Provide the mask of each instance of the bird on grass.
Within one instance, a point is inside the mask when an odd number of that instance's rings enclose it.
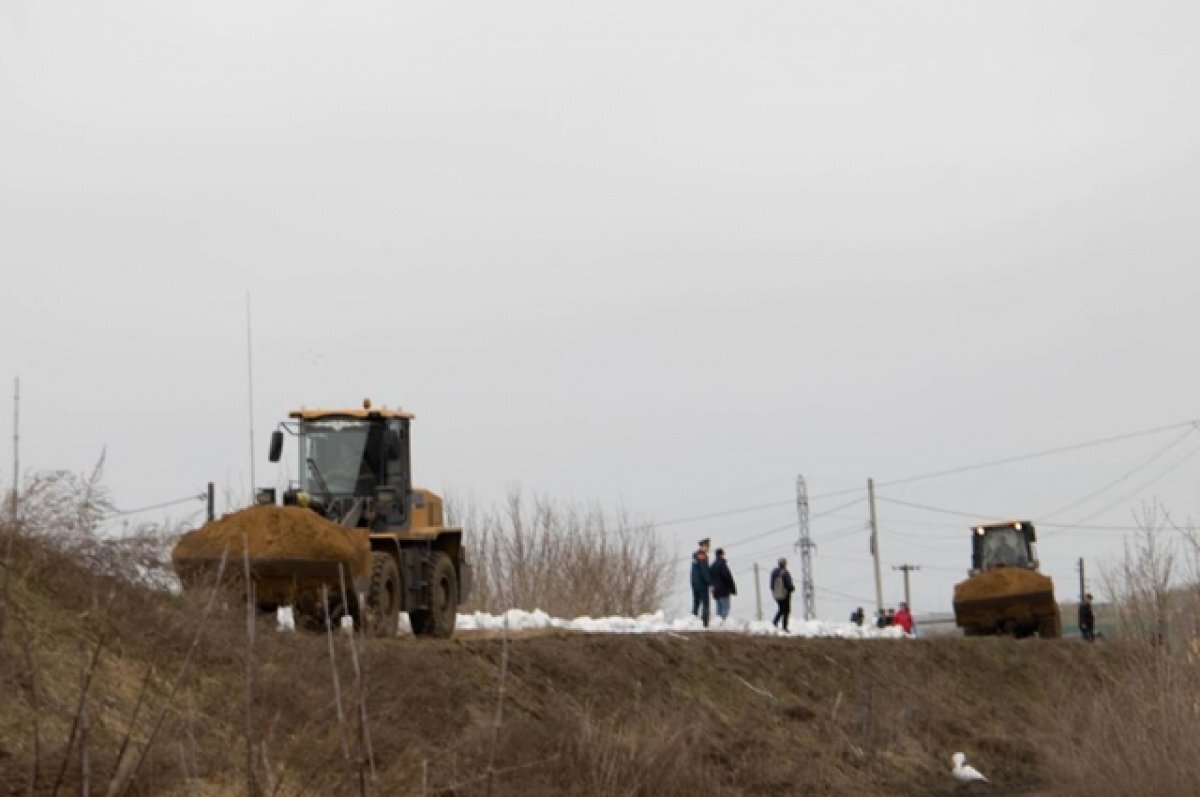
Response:
[[[962,782],[967,782],[978,781],[989,782],[986,777],[973,767],[965,763],[966,757],[964,753],[960,752],[955,752],[952,757],[953,764],[952,775],[958,780]]]

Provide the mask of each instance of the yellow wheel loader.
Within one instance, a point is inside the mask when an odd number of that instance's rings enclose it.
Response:
[[[1035,546],[1036,532],[1032,522],[1025,520],[978,525],[972,528],[972,565],[968,579],[955,585],[953,604],[956,623],[967,636],[994,635],[1030,636],[1034,634],[1044,638],[1061,638],[1061,621],[1051,579],[1039,572]]]
[[[303,409],[292,411],[271,437],[269,459],[279,462],[287,433],[296,440],[297,478],[279,498],[275,489],[259,489],[255,506],[220,518],[183,536],[171,555],[184,589],[210,584],[223,560],[231,575],[241,575],[248,560],[254,599],[265,612],[282,605],[295,606],[299,622],[316,629],[347,616],[376,636],[396,635],[400,612],[407,612],[414,634],[441,637],[453,635],[458,606],[467,600],[472,585],[461,529],[444,524],[442,499],[430,491],[411,487],[410,426],[414,416],[407,412],[374,407],[366,399],[361,409]]]

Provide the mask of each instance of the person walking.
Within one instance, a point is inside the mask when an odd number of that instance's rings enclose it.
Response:
[[[710,539],[704,538],[698,544],[698,550],[693,554],[690,580],[693,593],[693,605],[692,614],[701,618],[704,627],[708,628],[710,615],[710,595],[711,579],[708,552],[710,545]]]
[[[793,580],[787,568],[787,558],[779,558],[777,567],[772,570],[769,581],[771,593],[777,603],[778,610],[771,624],[778,627],[782,623],[782,629],[787,633],[791,606],[791,596],[795,589]]]
[[[1084,595],[1084,601],[1080,603],[1078,611],[1078,624],[1081,637],[1088,642],[1094,642],[1095,636],[1095,622],[1093,606],[1092,607],[1093,596],[1089,593]]]
[[[716,612],[723,622],[727,619],[730,610],[731,596],[737,594],[736,586],[731,572],[728,566],[723,549],[719,548],[715,552],[716,558],[710,569],[710,578],[712,590],[712,595],[716,604]]]

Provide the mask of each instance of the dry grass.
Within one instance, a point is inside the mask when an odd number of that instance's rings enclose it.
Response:
[[[1200,756],[1200,599],[1197,537],[1194,529],[1177,526],[1160,504],[1151,503],[1134,516],[1140,532],[1127,544],[1124,557],[1104,574],[1105,587],[1115,606],[1121,629],[1120,637],[1097,652],[1083,681],[1061,685],[1054,712],[1046,712],[1044,721],[1062,737],[1062,742],[1049,749],[1052,766],[1059,772],[1062,794],[1104,797],[1135,794],[1188,795],[1200,793],[1200,772],[1192,765]]]
[[[338,794],[441,795],[949,795],[961,793],[948,775],[950,753],[962,749],[995,783],[979,794],[1196,794],[1200,784],[1189,766],[1200,738],[1200,648],[1188,642],[1087,645],[1068,641],[981,639],[860,642],[737,637],[730,635],[629,637],[553,634],[505,639],[349,639],[343,634],[275,634],[264,616],[254,626],[252,671],[247,669],[248,629],[241,593],[175,595],[156,589],[121,560],[121,547],[49,544],[44,536],[0,526],[0,551],[11,543],[6,625],[0,639],[0,794],[51,794],[61,771],[60,793],[80,793],[85,770],[97,795],[234,795],[253,790],[281,797]]]

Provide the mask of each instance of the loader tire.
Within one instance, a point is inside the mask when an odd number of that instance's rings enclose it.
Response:
[[[456,572],[451,558],[443,553],[434,553],[430,586],[430,609],[410,612],[410,619],[414,633],[418,635],[446,638],[452,636],[455,626],[457,611],[458,588]]]
[[[1038,634],[1039,638],[1046,639],[1057,639],[1061,638],[1061,623],[1060,618],[1056,616],[1043,618],[1040,623]]]
[[[401,598],[401,586],[399,570],[394,556],[384,552],[372,552],[371,557],[372,570],[370,584],[367,596],[367,630],[370,635],[382,637],[395,636],[398,632],[398,622]]]

